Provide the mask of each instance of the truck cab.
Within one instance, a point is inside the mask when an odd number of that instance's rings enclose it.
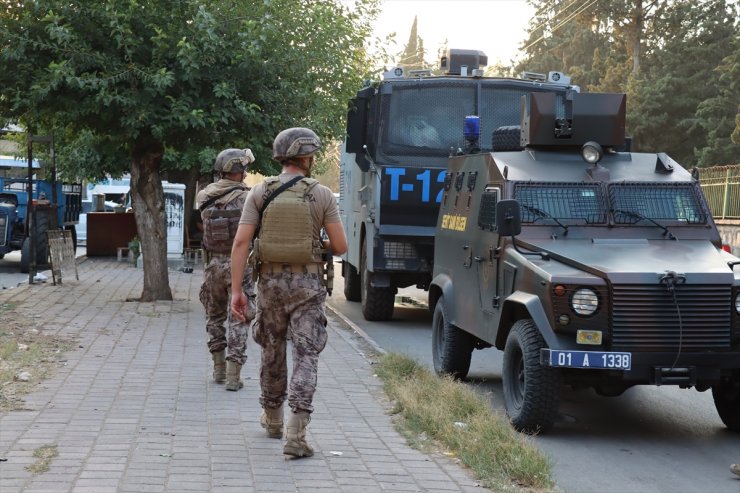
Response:
[[[28,274],[32,261],[32,244],[34,249],[34,260],[39,266],[48,264],[49,251],[46,231],[57,229],[70,230],[73,243],[76,249],[76,227],[82,207],[82,185],[78,183],[64,183],[55,179],[49,180],[35,178],[41,170],[39,163],[34,161],[31,168],[35,174],[30,181],[30,195],[28,177],[23,177],[28,164],[6,156],[0,156],[0,258],[13,251],[21,251],[20,271]]]
[[[625,134],[626,97],[622,94],[575,94],[566,104],[565,117],[561,117],[553,94],[532,94],[521,101],[520,150],[470,153],[450,158],[444,181],[435,239],[434,273],[429,292],[429,305],[433,312],[433,359],[436,372],[466,378],[473,349],[495,348],[503,352],[503,388],[506,411],[516,429],[530,433],[547,431],[556,422],[560,386],[594,388],[600,395],[615,396],[634,385],[670,385],[712,392],[718,414],[729,430],[740,430],[740,260],[722,250],[720,236],[698,182],[698,171],[684,168],[664,153],[631,153]]]
[[[441,75],[432,75],[430,71],[407,71],[399,67],[385,73],[381,81],[373,83],[359,91],[349,106],[346,137],[341,153],[339,210],[348,239],[348,252],[341,257],[346,300],[361,302],[363,315],[368,320],[387,320],[392,319],[396,289],[411,286],[428,289],[432,276],[435,228],[446,175],[448,156],[469,145],[459,132],[459,122],[467,115],[478,115],[483,133],[491,135],[495,129],[519,124],[521,96],[531,93],[553,93],[563,111],[567,98],[579,88],[570,85],[569,78],[558,72],[547,74],[527,74],[523,79],[484,77],[482,68],[488,61],[481,51],[451,49],[440,62]],[[511,147],[511,133],[505,130],[496,143]],[[493,151],[493,139],[479,142],[482,150]],[[512,140],[518,146],[518,132]]]

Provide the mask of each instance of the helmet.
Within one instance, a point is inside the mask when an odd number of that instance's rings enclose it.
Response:
[[[246,171],[248,165],[255,161],[252,151],[249,149],[240,149],[230,148],[220,152],[216,158],[214,165],[214,170],[218,172],[229,173],[236,173]]]
[[[320,149],[321,145],[319,137],[311,129],[300,127],[295,127],[281,131],[276,137],[273,144],[273,158],[278,161],[282,161],[289,158],[296,157],[310,156],[316,153]]]

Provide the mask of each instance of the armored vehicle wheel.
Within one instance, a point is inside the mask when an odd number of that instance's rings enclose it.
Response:
[[[354,267],[347,262],[344,262],[345,271],[344,269],[345,276],[344,279],[344,292],[345,298],[349,301],[361,301],[362,294],[361,293],[361,280],[360,275]]]
[[[515,151],[522,150],[521,141],[521,127],[517,125],[518,126],[505,126],[499,127],[493,131],[492,138],[492,149],[495,151]]]
[[[444,297],[440,297],[436,304],[433,316],[432,348],[434,369],[439,375],[448,374],[457,379],[464,379],[468,374],[471,362],[471,358],[474,347],[472,336],[449,322]]]
[[[712,387],[712,393],[717,411],[722,421],[727,428],[735,432],[740,432],[740,384],[737,383],[733,385],[731,384],[718,385]]]
[[[379,288],[371,286],[370,281],[370,274],[367,269],[367,256],[365,244],[363,244],[361,255],[361,294],[362,312],[365,319],[369,321],[386,321],[391,319],[393,313],[395,298],[395,290],[392,288]]]
[[[553,425],[557,416],[559,399],[560,375],[556,370],[542,366],[540,362],[540,350],[546,346],[532,319],[518,320],[512,328],[505,345],[503,364],[503,390],[506,411],[515,429],[528,433],[544,432]]]

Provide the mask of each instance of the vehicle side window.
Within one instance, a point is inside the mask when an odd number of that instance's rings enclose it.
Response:
[[[491,231],[495,230],[496,223],[495,222],[495,211],[499,196],[499,188],[487,188],[482,195],[480,205],[477,224],[482,229]]]

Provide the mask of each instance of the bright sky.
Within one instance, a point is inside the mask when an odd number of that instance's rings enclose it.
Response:
[[[437,61],[437,50],[447,38],[449,48],[472,49],[482,50],[488,57],[489,65],[493,65],[498,61],[508,64],[510,60],[518,57],[518,49],[526,35],[526,29],[534,10],[525,0],[383,0],[382,11],[375,24],[375,35],[383,40],[389,33],[396,32],[396,47],[390,47],[388,51],[393,54],[400,52],[407,43],[414,17],[417,16],[417,33],[423,39],[428,62]]]

